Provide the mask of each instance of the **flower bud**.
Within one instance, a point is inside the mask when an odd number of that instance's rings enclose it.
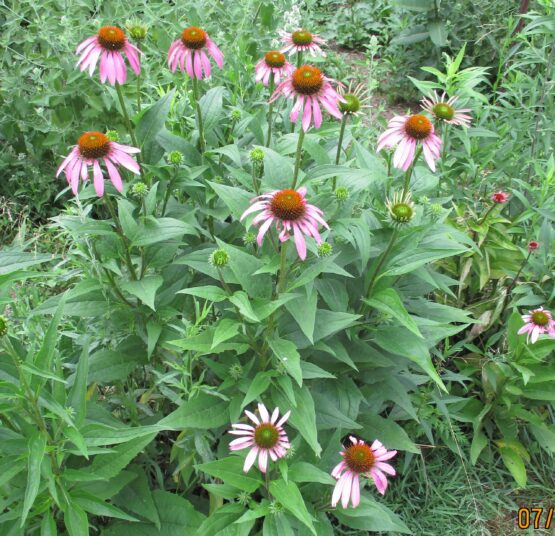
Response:
[[[230,259],[229,255],[224,249],[220,248],[214,251],[209,257],[209,261],[211,265],[217,268],[221,268],[225,267],[228,263]]]
[[[349,197],[350,194],[348,188],[344,187],[338,187],[335,191],[334,193],[336,198],[338,202],[342,202],[346,201]]]
[[[243,375],[243,370],[240,364],[236,363],[236,364],[231,365],[228,370],[229,375],[236,381],[240,379]]]
[[[145,183],[141,182],[137,182],[132,186],[131,190],[131,194],[136,197],[140,199],[146,197],[149,191],[148,187]]]
[[[243,243],[247,246],[253,246],[256,242],[256,234],[253,232],[248,231],[244,234],[243,239]]]
[[[241,110],[237,109],[233,109],[230,114],[232,119],[232,120],[236,121],[240,120],[242,115]]]
[[[0,316],[0,337],[4,337],[7,334],[8,330],[8,321],[5,316],[1,315]]]
[[[113,130],[110,130],[106,132],[106,136],[110,141],[117,142],[119,141],[119,135],[117,131]]]
[[[255,148],[250,151],[249,156],[250,159],[253,164],[257,164],[258,165],[262,163],[264,159],[265,154],[263,150],[260,148]]]
[[[333,251],[333,249],[332,245],[326,242],[322,242],[322,243],[318,245],[317,252],[318,257],[327,257],[331,255]]]
[[[127,20],[125,24],[127,30],[129,34],[134,40],[141,41],[146,37],[148,31],[148,27],[144,24],[143,24],[138,21],[131,21]]]
[[[182,163],[184,157],[182,153],[180,151],[174,150],[176,151],[172,151],[167,155],[167,159],[169,163],[177,166],[178,165]]]

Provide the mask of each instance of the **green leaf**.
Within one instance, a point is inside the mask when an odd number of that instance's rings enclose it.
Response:
[[[228,318],[224,318],[218,322],[216,326],[214,331],[212,344],[211,349],[213,349],[222,343],[228,340],[233,338],[239,331],[241,324],[235,320]]]
[[[298,488],[294,482],[290,481],[286,483],[283,479],[275,480],[270,483],[270,494],[281,503],[284,507],[287,510],[306,526],[309,528],[312,534],[316,535],[316,530],[314,529],[313,520],[307,509],[303,498]]]
[[[0,275],[4,275],[12,273],[24,268],[44,263],[49,261],[56,260],[51,254],[37,254],[15,251],[4,251],[0,253]]]
[[[122,351],[104,350],[100,350],[91,355],[89,359],[89,370],[88,379],[89,383],[108,383],[125,379],[136,367],[146,363],[146,355],[142,356],[135,353],[129,353]]]
[[[436,46],[440,47],[444,47],[447,43],[447,30],[444,22],[439,20],[435,20],[428,23],[428,30],[432,41]]]
[[[153,310],[156,310],[154,303],[156,292],[162,285],[164,281],[162,276],[157,275],[145,276],[141,280],[135,281],[127,281],[121,284],[121,288],[127,292],[140,299],[141,302],[145,304]]]
[[[205,519],[199,528],[197,534],[205,536],[236,536],[238,531],[245,528],[234,524],[245,512],[245,507],[240,504],[228,503],[219,508]]]
[[[322,470],[307,462],[300,461],[294,463],[289,469],[289,478],[293,481],[299,483],[310,482],[333,485],[337,482],[330,474]]]
[[[141,156],[144,161],[151,164],[156,164],[163,154],[163,149],[156,139],[157,135],[163,128],[169,112],[176,89],[172,89],[158,101],[147,110],[143,114],[135,130],[136,135],[141,147]]]
[[[87,514],[80,506],[73,502],[72,502],[64,509],[64,522],[68,532],[69,536],[89,536],[89,526]]]
[[[215,127],[218,123],[222,114],[223,106],[223,95],[225,88],[222,86],[218,86],[207,91],[199,101],[200,107],[204,122],[204,128],[206,132]]]
[[[387,419],[380,416],[368,413],[364,413],[359,419],[368,437],[377,437],[389,449],[402,450],[418,454],[420,454],[420,449],[416,446],[402,427],[393,420],[389,418]]]
[[[11,457],[9,458],[5,458],[0,464],[0,489],[7,483],[15,476],[21,472],[27,466],[24,460]]]
[[[20,527],[24,527],[29,512],[33,505],[38,493],[41,479],[41,465],[45,453],[47,441],[45,433],[37,431],[28,440],[27,482],[21,516]]]
[[[219,287],[209,285],[205,286],[193,287],[189,288],[178,291],[177,294],[186,294],[198,297],[214,302],[219,302],[223,301],[228,298],[227,294],[224,290]]]
[[[169,429],[179,430],[187,428],[212,429],[228,423],[229,415],[226,401],[218,397],[201,392],[193,399],[182,403],[180,407],[160,421],[158,424]]]
[[[363,299],[364,302],[382,312],[389,314],[418,337],[423,338],[418,327],[414,321],[409,315],[396,291],[392,288],[387,288],[375,294],[371,299]]]
[[[261,372],[257,373],[255,377],[249,385],[247,392],[241,404],[241,408],[243,408],[258,397],[267,390],[270,385],[272,376],[273,376],[272,372],[268,371],[266,372]]]
[[[208,181],[208,182],[217,195],[228,207],[234,219],[239,220],[243,213],[250,205],[252,195],[242,189]]]
[[[317,292],[313,289],[309,296],[301,296],[286,303],[285,307],[295,320],[306,337],[313,343],[313,336],[315,327],[316,315],[316,310],[318,298]]]
[[[236,291],[229,299],[233,304],[237,306],[242,316],[246,319],[256,323],[260,322],[260,320],[256,314],[252,307],[251,302],[246,292],[242,291]]]
[[[78,362],[74,382],[68,397],[69,404],[74,410],[74,421],[79,428],[83,423],[85,418],[87,403],[86,399],[88,371],[89,365],[89,359],[88,342],[86,342]]]
[[[473,466],[475,465],[483,449],[487,446],[488,442],[486,435],[479,429],[474,431],[471,444],[470,451],[470,460]]]
[[[89,475],[95,479],[106,480],[115,476],[129,464],[154,438],[157,435],[156,432],[143,437],[137,438],[115,447],[108,453],[100,455],[96,455],[91,465],[85,468],[80,470],[85,478]]]
[[[505,465],[515,480],[519,487],[525,487],[527,482],[527,476],[524,462],[516,450],[508,447],[498,448]]]
[[[95,497],[94,495],[83,492],[76,491],[71,493],[72,500],[73,504],[77,504],[85,510],[85,511],[98,516],[108,517],[130,521],[138,521],[138,519],[127,514],[113,505]]]
[[[149,320],[147,323],[147,356],[149,360],[150,360],[160,336],[162,331],[162,326],[157,322],[153,320]]]
[[[434,9],[434,0],[394,0],[394,4],[398,7],[404,9],[415,11],[425,12]]]
[[[300,388],[293,383],[297,406],[293,409],[288,421],[288,423],[297,429],[312,449],[316,456],[320,456],[322,449],[318,441],[318,437],[316,423],[314,401],[310,392],[306,385]],[[291,404],[286,396],[277,390],[273,392],[274,403],[284,411],[290,408]]]
[[[139,227],[132,241],[132,246],[148,246],[173,239],[180,238],[184,235],[198,235],[197,231],[189,224],[177,219],[165,217],[156,219],[150,215]]]
[[[345,312],[332,311],[320,309],[317,309],[316,320],[314,334],[314,342],[322,339],[356,324],[356,321],[362,316]]]
[[[152,522],[159,530],[161,525],[160,517],[157,511],[146,474],[139,468],[133,471],[137,477],[121,490],[115,499],[116,504],[126,508],[132,512]]]
[[[290,376],[292,376],[300,387],[302,387],[302,371],[300,365],[300,356],[294,343],[293,342],[275,337],[275,338],[267,340],[274,354],[284,366]]]
[[[59,337],[59,325],[66,300],[66,294],[63,294],[60,300],[44,337],[40,348],[34,359],[34,364],[37,369],[49,372],[52,366],[52,361]],[[34,386],[39,386],[45,384],[42,380],[32,382]]]
[[[333,511],[333,515],[343,524],[358,531],[381,532],[391,532],[409,534],[413,533],[403,522],[398,516],[385,506],[361,494],[361,502],[357,508],[353,508],[343,509],[339,507]]]
[[[394,327],[381,327],[376,335],[375,342],[386,351],[406,357],[420,366],[437,384],[443,391],[448,392],[433,364],[428,350],[424,342],[409,331],[404,328]]]
[[[244,456],[231,456],[218,460],[194,466],[200,470],[209,475],[222,480],[226,483],[246,492],[251,493],[255,491],[262,485],[262,481],[256,477],[257,473],[253,472],[247,475],[243,472]]]

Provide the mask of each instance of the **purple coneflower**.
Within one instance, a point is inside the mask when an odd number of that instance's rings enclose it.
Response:
[[[529,311],[529,314],[522,315],[522,320],[526,323],[518,332],[519,335],[527,333],[527,342],[535,343],[541,334],[546,334],[555,339],[555,322],[550,311],[542,307]]]
[[[384,462],[392,458],[398,453],[394,450],[388,452],[379,440],[375,440],[370,447],[364,440],[349,436],[352,445],[340,452],[343,459],[333,470],[331,475],[338,480],[333,491],[331,504],[334,508],[340,499],[343,508],[347,508],[350,498],[353,507],[358,507],[360,500],[360,483],[359,476],[363,475],[372,478],[379,492],[384,495],[388,484],[385,473],[392,476],[396,474],[394,468],[389,464]]]
[[[289,417],[290,411],[286,413],[278,420],[279,410],[277,406],[270,417],[269,413],[264,404],[258,403],[260,418],[245,409],[246,416],[253,422],[255,426],[244,424],[232,424],[232,429],[228,433],[242,437],[231,441],[229,446],[232,451],[251,448],[246,457],[243,469],[245,473],[249,471],[258,457],[258,465],[261,472],[266,473],[268,464],[268,456],[274,462],[285,456],[286,450],[290,448],[289,440],[283,426]]]
[[[335,91],[330,82],[336,82],[324,76],[322,72],[315,66],[305,65],[296,69],[293,74],[279,85],[270,99],[271,104],[282,94],[287,98],[297,98],[290,114],[290,122],[297,122],[302,108],[302,127],[305,132],[309,129],[312,120],[316,129],[322,125],[322,113],[320,103],[331,115],[342,120],[342,114],[338,107],[339,102],[346,101]]]
[[[466,113],[472,111],[468,108],[455,108],[455,105],[458,100],[458,97],[454,96],[445,101],[446,94],[444,92],[440,98],[434,90],[433,96],[422,98],[422,108],[437,119],[449,124],[460,125],[468,127],[472,118]]]
[[[279,232],[279,238],[282,243],[289,239],[292,231],[297,251],[301,260],[305,260],[307,252],[306,243],[304,236],[311,236],[316,240],[317,244],[321,244],[322,240],[318,230],[320,224],[329,229],[328,225],[323,218],[323,212],[317,207],[306,202],[306,188],[301,186],[298,190],[288,189],[267,193],[254,198],[254,203],[241,215],[241,221],[248,215],[257,211],[262,211],[251,222],[256,225],[261,224],[257,237],[257,244],[261,246],[265,235],[274,221]]]
[[[57,170],[56,177],[58,177],[63,170],[75,196],[77,194],[79,179],[87,182],[89,174],[89,165],[93,170],[93,182],[96,193],[100,198],[104,192],[104,179],[100,164],[103,161],[113,186],[120,192],[124,189],[121,177],[116,166],[121,165],[136,174],[140,174],[139,164],[129,155],[135,153],[139,153],[140,149],[110,141],[106,135],[100,132],[90,131],[80,136],[76,145],[66,157]]]
[[[131,67],[136,74],[140,75],[140,50],[129,42],[124,31],[117,26],[104,26],[99,29],[98,34],[86,39],[77,46],[76,53],[80,55],[77,65],[83,71],[88,68],[91,77],[100,58],[100,79],[103,84],[108,80],[111,85],[126,83],[127,71],[123,54],[125,53]]]
[[[211,77],[211,66],[210,61],[204,49],[208,52],[220,69],[223,67],[223,55],[220,50],[203,29],[195,26],[191,26],[183,30],[180,38],[174,41],[171,45],[168,52],[168,61],[171,71],[174,72],[179,65],[181,72],[186,72],[191,78],[200,79]]]
[[[407,116],[395,116],[388,123],[388,129],[378,137],[378,151],[386,147],[398,146],[393,157],[393,166],[407,172],[415,157],[417,142],[421,143],[425,160],[432,171],[435,171],[435,161],[440,158],[441,139],[435,134],[432,122],[426,116],[419,114]]]
[[[261,81],[266,86],[268,86],[271,74],[274,74],[274,81],[276,85],[280,84],[281,80],[286,78],[291,75],[294,70],[294,68],[286,59],[285,55],[279,51],[268,51],[262,59],[258,61],[255,67],[256,74],[255,79],[257,82]]]
[[[316,56],[318,54],[325,57],[326,55],[319,45],[325,44],[325,40],[319,36],[303,29],[299,29],[292,32],[288,32],[281,30],[279,33],[285,46],[281,50],[281,52],[292,54],[308,51],[312,56]]]

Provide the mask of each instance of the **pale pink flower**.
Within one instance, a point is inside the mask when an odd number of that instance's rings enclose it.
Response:
[[[123,189],[121,177],[116,166],[121,165],[136,174],[140,174],[139,164],[129,155],[135,153],[139,153],[140,149],[110,141],[106,135],[100,132],[90,131],[80,136],[76,145],[66,157],[57,170],[56,177],[58,177],[63,170],[72,191],[76,196],[80,177],[82,181],[87,181],[89,177],[88,167],[92,167],[94,188],[100,198],[104,192],[104,177],[99,163],[103,162],[108,172],[109,177],[113,185],[120,193]]]
[[[169,67],[173,73],[179,65],[181,71],[187,73],[191,78],[200,79],[211,77],[211,66],[210,61],[204,49],[208,52],[220,69],[223,67],[223,55],[220,50],[203,29],[195,26],[191,26],[183,30],[180,38],[173,42],[170,47],[168,53],[168,59]]]
[[[419,114],[407,116],[396,116],[391,119],[388,124],[388,129],[378,137],[378,145],[377,150],[379,151],[386,147],[398,146],[393,157],[393,166],[407,172],[415,157],[417,142],[421,143],[425,160],[432,171],[436,171],[435,162],[440,156],[441,140],[435,133],[433,124],[426,116]]]
[[[317,207],[306,202],[305,196],[307,191],[305,187],[301,187],[296,190],[290,189],[272,191],[254,198],[254,203],[241,215],[241,221],[248,215],[254,212],[261,211],[251,222],[256,225],[262,223],[257,236],[257,244],[261,246],[265,235],[274,221],[281,242],[288,240],[293,232],[296,248],[299,256],[302,260],[306,259],[307,249],[304,235],[313,237],[319,245],[323,242],[318,231],[319,223],[329,230],[328,224],[323,220],[323,212]]]
[[[283,427],[290,415],[290,410],[278,420],[279,410],[277,406],[270,416],[264,404],[258,403],[259,417],[245,409],[246,416],[253,422],[255,426],[244,424],[231,424],[234,429],[227,432],[241,437],[230,442],[229,448],[233,451],[250,448],[245,460],[243,469],[245,473],[249,471],[258,457],[258,466],[261,472],[266,473],[268,465],[268,456],[274,462],[286,455],[286,450],[291,447],[286,433]]]
[[[77,46],[76,53],[80,55],[77,65],[83,71],[88,68],[91,77],[100,58],[100,79],[103,84],[107,81],[112,85],[125,83],[127,76],[127,70],[124,59],[123,53],[125,53],[130,66],[136,74],[140,75],[140,50],[129,42],[124,31],[117,26],[104,26],[99,29],[98,34],[86,39]]]
[[[290,114],[291,123],[297,122],[302,108],[302,128],[306,132],[309,128],[312,120],[316,129],[322,125],[322,113],[320,103],[332,116],[342,120],[342,114],[338,107],[339,102],[345,102],[344,98],[337,93],[330,83],[335,81],[324,76],[320,69],[309,65],[304,65],[294,71],[291,77],[282,82],[276,89],[269,102],[273,102],[282,94],[287,98],[297,98]]]
[[[491,200],[496,203],[506,203],[509,199],[509,194],[502,191],[498,191],[500,192],[496,192],[491,195]]]
[[[318,54],[325,57],[326,55],[319,45],[325,44],[325,40],[319,36],[303,29],[299,29],[291,32],[280,30],[279,33],[285,46],[281,50],[281,52],[292,54],[308,51],[312,56],[316,56]]]
[[[518,332],[519,335],[527,333],[527,342],[535,343],[541,334],[546,334],[555,339],[555,322],[550,311],[541,307],[531,311],[526,315],[522,315],[522,320],[526,323]]]
[[[334,508],[341,498],[342,507],[347,509],[350,498],[353,507],[358,507],[360,500],[360,475],[372,478],[379,492],[384,496],[388,483],[385,473],[392,476],[396,474],[394,468],[389,464],[384,462],[392,458],[398,453],[394,450],[388,452],[379,440],[375,440],[370,447],[364,440],[350,436],[351,444],[340,452],[344,459],[333,469],[331,475],[338,480],[333,491],[331,504]]]
[[[440,98],[435,90],[431,97],[424,97],[421,102],[423,109],[439,120],[449,124],[460,125],[468,127],[472,118],[466,113],[472,111],[468,108],[455,108],[455,105],[458,100],[458,97],[454,96],[446,100],[446,93],[444,92]]]
[[[265,86],[268,86],[271,74],[274,74],[274,81],[276,85],[280,84],[282,78],[286,78],[291,75],[295,68],[287,61],[284,54],[278,51],[268,51],[262,59],[258,61],[255,67],[256,74],[255,79],[257,82],[262,81]]]

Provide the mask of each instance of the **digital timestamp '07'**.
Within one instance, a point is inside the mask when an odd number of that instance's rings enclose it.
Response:
[[[517,519],[517,524],[520,529],[527,529],[531,527],[535,529],[551,529],[552,523],[555,528],[554,507],[546,509],[541,507],[529,508],[523,507],[518,510]]]

